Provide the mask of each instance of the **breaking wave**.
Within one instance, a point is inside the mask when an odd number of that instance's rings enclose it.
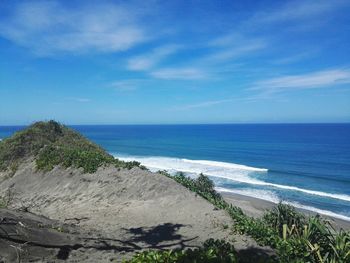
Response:
[[[206,160],[194,160],[178,158],[163,157],[153,156],[149,157],[145,156],[131,156],[115,155],[116,158],[126,161],[131,161],[135,160],[144,165],[152,171],[165,170],[171,173],[180,171],[186,173],[197,175],[201,173],[213,177],[222,178],[241,183],[276,188],[291,191],[295,191],[318,196],[336,199],[350,202],[350,196],[343,194],[336,194],[301,188],[295,186],[291,186],[271,183],[267,182],[251,177],[252,173],[267,173],[269,169],[248,166],[239,164]]]
[[[267,201],[277,204],[278,203],[282,200],[278,198],[278,196],[274,194],[274,193],[270,191],[249,189],[245,190],[239,189],[229,189],[221,187],[216,187],[215,189],[219,192],[226,193],[230,193],[237,194]],[[285,201],[283,199],[283,203],[285,203],[295,207],[298,208],[314,212],[320,214],[333,217],[336,218],[347,221],[350,221],[350,217],[340,214],[335,213],[331,211],[321,209],[310,206],[304,205],[297,202]]]

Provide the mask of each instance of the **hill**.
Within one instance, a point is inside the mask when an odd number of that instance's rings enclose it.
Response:
[[[83,168],[84,172],[92,173],[96,171],[100,166],[113,164],[117,167],[124,168],[130,168],[141,165],[137,162],[124,162],[116,159],[99,146],[93,143],[78,133],[71,129],[54,121],[40,122],[35,123],[24,130],[18,132],[11,137],[0,142],[0,171],[10,170],[15,172],[20,162],[26,159],[31,158],[36,161],[36,165],[39,170],[44,170],[48,171],[53,169],[57,165],[61,165],[65,167],[70,167]]]

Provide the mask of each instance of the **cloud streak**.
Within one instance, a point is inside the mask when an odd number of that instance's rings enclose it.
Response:
[[[31,49],[34,53],[44,56],[53,54],[57,52],[76,53],[76,54],[90,52],[116,52],[126,50],[147,40],[145,31],[139,24],[137,20],[137,16],[124,6],[112,4],[101,4],[94,7],[87,5],[76,8],[64,6],[58,2],[50,1],[45,2],[31,1],[19,3],[13,8],[7,18],[2,20],[0,26],[0,36],[10,40],[19,45]]]
[[[258,12],[249,20],[249,23],[259,24],[264,23],[266,24],[283,22],[288,21],[301,21],[314,18],[323,15],[328,14],[344,6],[349,5],[349,2],[344,0],[336,0],[332,1],[322,0],[316,1],[310,0],[305,1],[294,1],[288,2],[284,5],[274,10],[270,10]]]
[[[180,80],[195,80],[204,79],[208,77],[208,75],[202,70],[198,68],[176,67],[178,68],[166,68],[160,69],[153,71],[150,72],[150,75],[155,78],[169,80],[179,79]]]
[[[141,86],[149,80],[146,79],[128,79],[124,80],[119,80],[108,84],[108,86],[114,88],[115,90],[122,91],[131,91],[135,90]]]
[[[264,99],[268,99],[268,97],[264,96],[248,96],[244,97],[232,97],[227,99],[215,100],[205,101],[191,104],[179,106],[179,107],[172,108],[172,110],[180,111],[184,110],[188,110],[200,108],[205,108],[230,102],[237,101],[244,101],[246,102],[259,100]]]
[[[68,100],[80,103],[88,103],[92,101],[91,99],[82,97],[68,97],[70,98],[65,98]]]
[[[281,92],[288,90],[314,89],[318,88],[329,87],[334,87],[342,84],[346,84],[350,83],[350,69],[334,69],[332,70],[326,70],[314,72],[306,74],[296,75],[292,75],[274,78],[260,81],[255,84],[251,89],[252,90],[262,91],[270,93],[274,93]]]
[[[204,60],[215,62],[222,62],[236,58],[249,55],[265,48],[268,46],[267,40],[266,39],[251,37],[243,36],[242,34],[234,33],[231,33],[218,37],[209,42],[208,46],[215,49],[215,52],[207,56]]]
[[[227,48],[223,50],[217,52],[207,57],[206,60],[220,62],[230,60],[234,58],[237,58],[246,56],[250,54],[258,51],[266,47],[266,43],[261,41],[258,42],[254,43],[249,43],[243,44],[239,46],[234,46],[230,48]]]
[[[225,99],[223,100],[216,100],[206,101],[198,103],[191,104],[185,105],[184,105],[177,107],[173,108],[172,110],[178,111],[194,109],[199,108],[203,108],[210,107],[216,105],[225,103],[233,101],[235,99]]]
[[[150,70],[163,60],[168,56],[173,54],[178,51],[181,47],[180,45],[168,45],[166,46],[158,47],[152,50],[152,52],[138,56],[130,58],[127,63],[127,67],[129,70],[140,71]]]
[[[283,57],[277,58],[279,59],[272,60],[272,63],[277,64],[283,65],[284,64],[290,64],[302,61],[309,58],[315,56],[318,52],[319,54],[320,49],[314,48],[307,51],[299,52],[289,56]]]

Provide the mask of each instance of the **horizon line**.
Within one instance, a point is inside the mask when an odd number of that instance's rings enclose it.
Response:
[[[350,121],[340,122],[236,122],[228,123],[230,122],[224,123],[226,122],[218,123],[133,123],[135,124],[129,123],[131,124],[124,123],[116,124],[118,123],[112,124],[90,124],[92,123],[86,124],[67,124],[57,121],[61,124],[68,126],[169,126],[184,125],[182,126],[191,125],[199,125],[197,126],[204,125],[288,125],[292,124],[297,125],[317,125],[323,124],[321,125],[334,124],[350,124]],[[22,127],[29,126],[37,122],[37,121],[33,122],[29,123],[31,124],[5,124],[7,125],[0,124],[0,127]]]

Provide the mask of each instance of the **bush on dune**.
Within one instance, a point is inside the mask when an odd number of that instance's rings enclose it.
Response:
[[[236,252],[232,244],[219,240],[210,239],[205,242],[201,248],[181,250],[152,251],[146,251],[138,254],[134,256],[131,260],[126,262],[133,263],[188,263],[192,262],[205,263],[233,263],[237,262]]]
[[[64,167],[68,167],[83,168],[84,172],[89,173],[95,173],[99,167],[106,165],[113,165],[118,168],[123,168],[130,169],[136,166],[145,169],[139,162],[124,162],[113,157],[100,147],[73,130],[54,121],[40,122],[35,123],[24,130],[16,133],[11,137],[0,142],[0,170],[6,170],[10,167],[14,167],[21,161],[26,158],[34,158],[38,169],[46,171],[52,170],[55,166],[60,165]]]

